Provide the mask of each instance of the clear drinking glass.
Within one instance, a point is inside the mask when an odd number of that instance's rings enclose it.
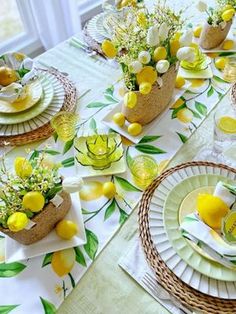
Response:
[[[78,116],[76,113],[70,112],[61,111],[53,117],[51,121],[51,125],[54,130],[55,130],[57,134],[59,139],[64,142],[66,142],[73,139],[76,133],[76,129],[78,120]]]
[[[230,56],[232,57],[228,57],[228,60],[226,64],[223,72],[223,76],[224,80],[225,80],[232,83],[236,82],[236,57],[234,56]]]

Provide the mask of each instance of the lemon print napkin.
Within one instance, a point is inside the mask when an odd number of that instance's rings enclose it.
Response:
[[[180,226],[181,231],[183,236],[194,243],[207,253],[210,256],[224,266],[232,268],[236,268],[236,244],[230,244],[225,241],[221,235],[201,220],[197,212],[186,216]],[[225,184],[222,182],[218,182],[214,192],[214,196],[221,198],[228,206],[232,212],[236,210],[234,206],[236,202],[236,194],[235,196],[236,187],[229,185]]]

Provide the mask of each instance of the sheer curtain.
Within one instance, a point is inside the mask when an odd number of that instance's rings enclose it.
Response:
[[[53,47],[60,42],[63,41],[74,34],[81,31],[81,25],[78,13],[77,2],[76,0],[30,0],[31,7],[34,21],[40,38],[45,49],[48,49]]]

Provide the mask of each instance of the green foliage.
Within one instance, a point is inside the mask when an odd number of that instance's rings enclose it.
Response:
[[[86,230],[87,243],[83,246],[85,251],[90,258],[90,259],[94,260],[98,249],[98,239],[96,235],[90,230],[86,229],[85,232]]]

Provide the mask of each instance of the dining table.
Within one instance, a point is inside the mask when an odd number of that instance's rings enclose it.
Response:
[[[123,270],[119,265],[119,259],[128,251],[133,240],[139,236],[138,213],[139,201],[143,192],[136,188],[129,173],[128,177],[118,176],[118,180],[123,188],[120,193],[122,200],[121,204],[125,204],[127,193],[132,194],[128,202],[128,206],[123,208],[118,207],[118,213],[109,213],[106,219],[95,214],[93,224],[89,218],[88,211],[96,211],[100,205],[93,201],[85,210],[86,202],[82,202],[83,214],[85,223],[90,223],[87,228],[87,236],[90,242],[90,248],[81,250],[77,257],[80,258],[79,267],[74,270],[73,280],[59,278],[56,274],[49,272],[49,263],[38,271],[43,259],[35,258],[35,270],[31,270],[27,275],[28,280],[24,277],[16,282],[18,277],[12,278],[12,286],[16,283],[18,288],[25,279],[24,292],[20,292],[21,299],[26,303],[21,311],[20,306],[15,308],[16,313],[30,313],[30,310],[35,309],[32,313],[42,313],[75,314],[79,313],[88,314],[124,313],[131,314],[171,313],[158,302]],[[118,65],[115,61],[105,59],[97,54],[91,54],[83,49],[83,38],[78,34],[35,58],[38,67],[49,70],[56,70],[65,74],[75,84],[77,91],[77,111],[81,126],[95,128],[100,124],[107,109],[102,104],[106,104],[110,94],[111,106],[115,106],[122,95],[121,78],[122,73]],[[187,132],[178,136],[179,142],[175,145],[177,138],[172,142],[172,146],[166,157],[162,156],[158,163],[163,162],[159,174],[164,170],[185,162],[193,160],[202,148],[212,147],[213,135],[214,113],[216,108],[230,101],[230,85],[221,80],[221,72],[214,72],[216,80],[210,92],[209,86],[204,87],[207,80],[195,80],[189,84],[195,86],[195,91],[200,103],[204,103],[203,109],[199,109],[197,121],[191,129],[182,122],[183,130]],[[6,153],[6,165],[10,167],[15,157],[25,155],[45,146],[50,149],[65,149],[62,143],[55,143],[52,138],[48,140],[43,140],[21,146],[0,148],[1,153]],[[42,307],[35,301],[28,304],[27,298],[30,298],[37,294],[30,282],[34,275],[37,279],[37,289],[46,290],[45,302]],[[144,151],[145,145],[150,145],[152,149],[162,146],[164,141],[159,143],[158,136],[164,136],[164,131],[157,126],[147,132],[151,136],[156,136],[153,144],[147,141],[140,149]],[[4,288],[7,278],[0,278],[0,290],[2,294],[5,288],[9,295],[12,289],[8,286]],[[40,284],[40,278],[42,270],[53,284],[45,279]],[[123,138],[124,147],[132,147],[133,143]],[[65,155],[73,156],[73,151],[69,148]],[[92,179],[100,181],[111,180],[104,177],[100,179]],[[213,104],[206,113],[204,110],[207,106]],[[69,286],[63,292],[63,285]],[[1,297],[1,305],[6,303]],[[216,90],[220,85],[221,93]],[[152,152],[153,156],[160,156]],[[196,10],[192,9],[193,16]],[[233,152],[229,152],[232,158]],[[20,302],[14,301],[15,305]],[[12,298],[8,297],[8,301]]]

